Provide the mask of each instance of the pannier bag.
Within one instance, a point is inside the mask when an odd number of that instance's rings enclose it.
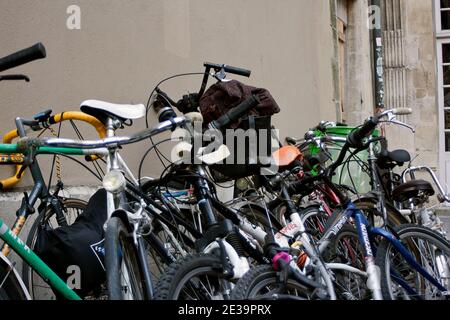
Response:
[[[204,119],[204,126],[215,120],[247,99],[253,94],[258,97],[259,103],[255,108],[250,109],[248,113],[242,116],[228,127],[222,130],[224,141],[232,154],[223,163],[210,166],[212,175],[217,182],[227,181],[241,178],[257,174],[262,166],[261,159],[263,158],[268,159],[272,153],[271,118],[272,115],[280,112],[280,108],[268,90],[249,86],[235,80],[225,82],[219,82],[211,86],[205,93],[200,100],[200,110]],[[237,135],[233,137],[234,141],[227,141],[226,137],[226,129],[242,130],[246,131],[250,129],[256,131],[256,141],[252,141],[247,135],[238,139]],[[244,149],[244,155],[238,155],[238,149],[241,153]],[[258,134],[263,130],[264,134]],[[237,159],[241,159],[239,164]]]
[[[104,235],[103,226],[107,218],[106,193],[105,189],[100,189],[91,197],[86,208],[83,213],[78,216],[73,224],[52,229],[47,224],[39,227],[36,243],[36,252],[49,267],[78,294],[83,297],[95,291],[99,291],[106,278],[103,259],[104,259],[104,247],[103,249]]]

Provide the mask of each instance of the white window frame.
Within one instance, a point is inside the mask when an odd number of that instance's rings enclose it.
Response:
[[[449,130],[445,129],[445,111],[450,109],[445,107],[444,94],[444,88],[449,87],[448,85],[444,85],[443,72],[442,67],[445,65],[449,65],[449,63],[443,63],[443,55],[442,44],[450,44],[450,37],[447,38],[443,38],[436,41],[437,49],[437,72],[438,80],[437,86],[438,106],[438,117],[439,148],[439,173],[442,182],[443,180],[447,186],[450,186],[450,162],[449,158],[450,152],[446,150],[446,134]]]
[[[441,12],[442,10],[440,4],[440,0],[433,0],[434,2],[435,14],[436,34],[437,38],[448,37],[450,37],[450,29],[442,29]],[[450,8],[446,8],[443,10],[447,11],[450,11]]]

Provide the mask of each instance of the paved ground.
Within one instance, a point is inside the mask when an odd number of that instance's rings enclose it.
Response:
[[[444,224],[447,231],[448,237],[450,237],[450,208],[443,208],[445,209],[441,209],[437,210],[437,213]]]

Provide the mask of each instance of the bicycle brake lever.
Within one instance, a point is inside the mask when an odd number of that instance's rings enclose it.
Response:
[[[411,130],[413,134],[414,132],[415,134],[415,129],[411,126],[407,124],[397,120],[395,118],[390,121],[391,123],[399,125],[407,128]]]

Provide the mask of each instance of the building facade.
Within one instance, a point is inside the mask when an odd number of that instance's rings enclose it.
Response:
[[[233,77],[246,83],[269,89],[283,111],[274,118],[274,124],[281,129],[281,136],[302,136],[307,129],[323,119],[335,119],[333,64],[334,52],[329,0],[285,0],[280,3],[267,0],[232,1],[204,0],[138,0],[130,1],[108,0],[19,0],[3,0],[0,6],[0,22],[1,56],[41,41],[47,47],[47,58],[13,70],[31,76],[31,83],[2,82],[0,88],[0,122],[4,132],[13,128],[15,116],[30,117],[43,109],[52,108],[54,112],[77,110],[80,103],[87,99],[97,99],[119,103],[146,103],[150,92],[161,79],[179,73],[203,71],[203,62],[210,61],[252,69],[252,78]],[[63,159],[63,178],[67,185],[95,185],[99,182],[80,167]],[[167,82],[163,87],[175,100],[189,92],[199,91],[201,76],[192,76]],[[135,171],[147,145],[137,144],[126,148],[122,155]],[[147,175],[157,176],[162,172],[155,154],[149,156],[145,170]],[[120,132],[124,134],[135,132],[144,128],[143,120]],[[85,137],[95,138],[95,131],[82,126]],[[5,177],[12,173],[13,168],[1,167],[0,176]],[[41,158],[42,166],[47,175],[50,168],[47,158]],[[62,136],[73,136],[73,129],[63,127]],[[18,187],[24,187],[32,183],[28,174]],[[155,124],[155,116],[149,115],[150,124]]]
[[[415,158],[414,164],[424,163],[436,169],[444,181],[450,184],[450,104],[448,100],[450,85],[446,70],[450,68],[450,2],[441,0],[287,0],[276,2],[265,0],[233,1],[187,0],[139,0],[128,2],[109,0],[86,1],[50,0],[4,0],[1,5],[0,20],[1,56],[40,41],[47,46],[48,58],[13,70],[31,75],[32,83],[2,83],[0,87],[0,122],[5,132],[12,128],[15,116],[29,117],[50,106],[55,112],[77,109],[81,101],[92,98],[121,103],[145,103],[152,88],[161,79],[177,73],[202,71],[202,63],[207,60],[245,67],[253,70],[251,79],[238,79],[247,83],[269,89],[281,107],[282,112],[274,117],[274,123],[280,130],[280,136],[300,136],[321,120],[337,120],[356,126],[376,110],[375,72],[373,22],[382,28],[384,87],[384,103],[386,107],[411,107],[414,114],[400,118],[416,128],[415,134],[404,128],[387,128],[391,148],[407,148]],[[71,186],[98,184],[88,173],[72,174],[78,167],[72,163],[63,161],[63,179]],[[190,77],[169,82],[165,88],[176,98],[187,92],[198,90],[200,78]],[[128,146],[124,153],[131,167],[135,170],[142,154],[142,146]],[[146,169],[149,175],[158,175],[160,171],[156,157],[150,156]],[[142,129],[144,122],[139,120],[133,127],[125,129],[123,134]],[[0,171],[3,176],[10,176],[11,168],[2,167]],[[74,6],[79,9],[79,24],[74,20]],[[28,176],[18,187],[23,187],[32,183]],[[85,128],[87,137],[95,137],[94,133]],[[73,132],[66,130],[62,135],[71,136]],[[43,160],[43,166],[47,173],[49,166]]]

